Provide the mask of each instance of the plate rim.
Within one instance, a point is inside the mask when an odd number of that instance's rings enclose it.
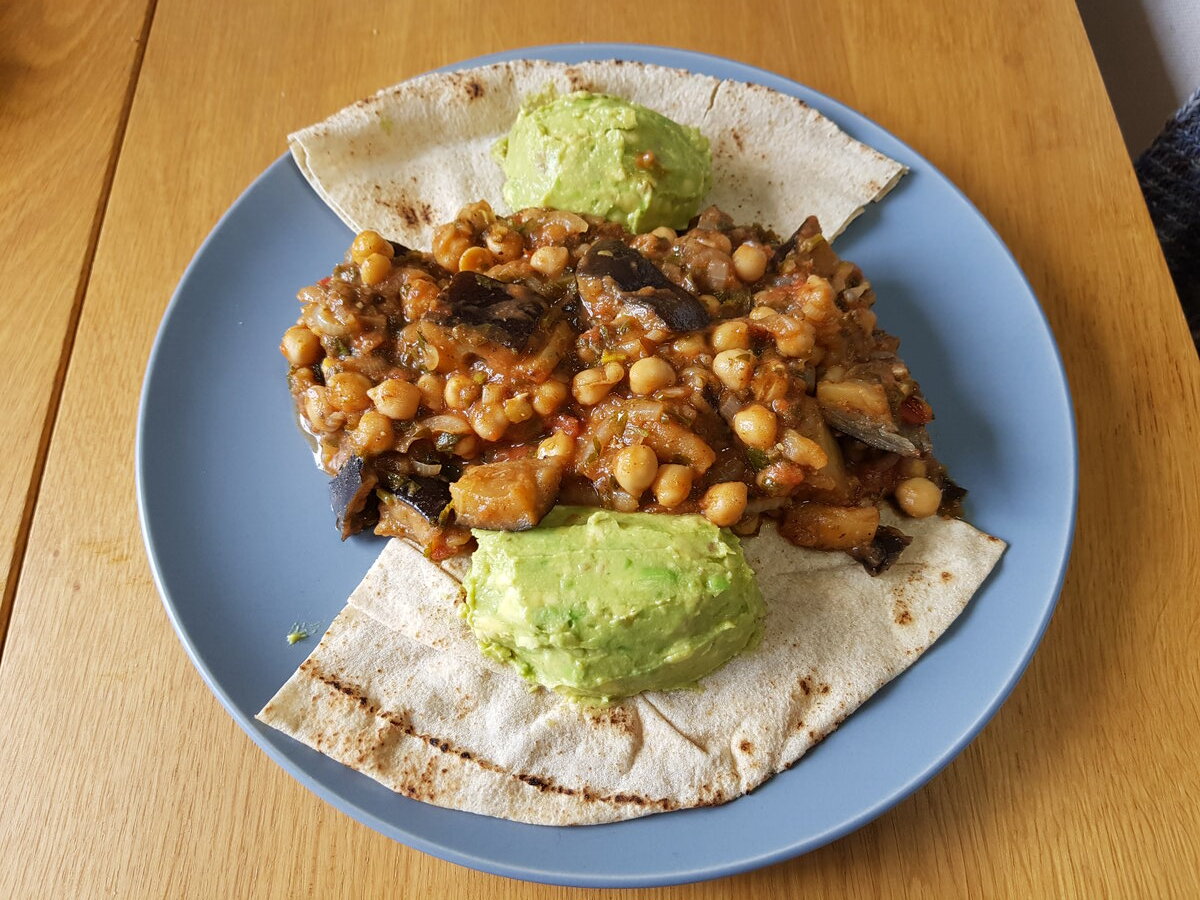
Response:
[[[788,843],[760,855],[702,867],[634,875],[612,872],[569,873],[515,866],[441,846],[380,817],[345,798],[303,770],[265,739],[255,718],[244,715],[205,664],[192,638],[184,628],[167,586],[153,538],[143,478],[147,433],[147,398],[164,342],[165,324],[178,307],[186,285],[217,234],[260,184],[292,161],[286,151],[256,176],[214,223],[183,272],[164,311],[147,363],[139,398],[134,458],[138,519],[153,579],[171,625],[202,680],[237,724],[270,759],[325,802],[385,836],[443,860],[504,877],[556,885],[584,887],[658,887],[723,878],[794,858],[831,842],[873,821],[929,782],[971,743],[1013,692],[1040,645],[1060,597],[1072,552],[1078,511],[1079,463],[1075,408],[1061,352],[1045,312],[1022,268],[992,224],[951,180],[921,154],[884,127],[831,96],[778,73],[751,64],[710,53],[654,44],[610,42],[580,42],[538,45],[495,52],[447,64],[430,72],[448,71],[521,59],[572,61],[621,58],[708,74],[694,67],[697,61],[736,73],[730,77],[764,85],[794,95],[794,89],[820,99],[838,126],[848,131],[865,126],[879,130],[910,154],[983,228],[1032,299],[1034,312],[1039,318],[1059,380],[1067,416],[1064,424],[1070,440],[1065,459],[1070,477],[1064,499],[1067,507],[1055,579],[1029,644],[989,704],[981,710],[955,743],[941,752],[930,765],[910,776],[903,785],[836,827]]]

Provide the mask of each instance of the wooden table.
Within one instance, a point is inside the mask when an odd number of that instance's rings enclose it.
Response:
[[[1200,369],[1076,10],[1070,0],[761,3],[742,7],[708,0],[541,5],[516,19],[497,4],[200,3],[183,0],[17,0],[0,10],[0,157],[3,161],[0,271],[8,304],[0,332],[11,363],[0,500],[3,656],[0,660],[0,897],[568,896],[585,892],[522,884],[461,869],[389,841],[324,804],[266,759],[208,693],[171,630],[149,575],[135,513],[132,446],[139,388],[156,326],[183,268],[225,207],[283,148],[284,135],[379,87],[453,60],[516,46],[589,39],[674,44],[768,67],[845,101],[912,144],[967,192],[1013,250],[1042,302],[1062,349],[1078,409],[1082,485],[1076,548],[1058,610],[1036,658],[1011,699],[975,742],[932,783],[866,828],[809,855],[756,873],[659,895],[711,897],[860,896],[1200,896],[1200,788],[1194,743],[1200,738],[1199,495],[1194,459],[1200,440]]]

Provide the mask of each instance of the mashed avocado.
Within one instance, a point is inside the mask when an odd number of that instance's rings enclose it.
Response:
[[[712,184],[709,142],[696,130],[676,123],[654,111],[610,95],[578,92],[562,96],[544,95],[525,102],[507,137],[498,142],[493,153],[505,172],[504,199],[513,210],[537,206],[598,215],[621,224],[636,234],[662,226],[683,228],[695,214]]]
[[[757,641],[764,608],[761,595],[737,538],[698,516],[622,513],[590,508],[557,507],[535,529],[524,532],[474,531],[478,543],[466,581],[466,617],[484,653],[515,668],[527,679],[585,703],[602,704],[643,691],[687,688]]]

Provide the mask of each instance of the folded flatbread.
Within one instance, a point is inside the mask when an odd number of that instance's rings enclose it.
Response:
[[[462,594],[457,579],[400,539],[389,543],[314,651],[258,715],[258,719],[407,796],[433,804],[525,822],[552,825],[600,823],[733,800],[794,763],[871,695],[917,659],[958,616],[1000,557],[1005,544],[961,521],[936,518],[903,521],[913,541],[896,565],[874,579],[844,554],[804,550],[785,542],[771,526],[743,543],[768,607],[761,644],[704,679],[700,691],[648,692],[606,709],[579,707],[546,690],[534,690],[513,671],[482,656],[455,608]]]
[[[637,62],[613,60],[565,64],[530,59],[419,77],[378,92],[289,137],[289,145],[300,170],[318,194],[355,232],[369,228],[413,248],[429,248],[435,224],[452,220],[464,204],[483,198],[499,208],[504,174],[490,156],[491,146],[510,129],[523,99],[553,86],[560,93],[581,90],[614,94],[657,111],[678,122],[699,128],[713,146],[713,188],[708,199],[741,223],[759,223],[785,236],[809,215],[816,215],[831,240],[870,202],[889,192],[906,167],[851,138],[830,120],[796,98],[763,87]]]

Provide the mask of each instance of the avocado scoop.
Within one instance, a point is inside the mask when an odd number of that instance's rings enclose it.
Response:
[[[650,109],[615,96],[580,91],[565,95],[543,94],[526,100],[509,132],[492,149],[506,176],[502,195],[511,208],[546,207],[596,215],[621,224],[635,234],[663,226],[682,229],[697,212],[712,184],[710,143],[697,129],[679,124]]]
[[[737,537],[699,516],[620,513],[601,509],[557,506],[537,528],[524,532],[473,531],[478,543],[465,584],[465,616],[484,654],[516,669],[526,679],[586,705],[603,705],[644,691],[688,688],[758,641],[764,609],[762,597]]]

